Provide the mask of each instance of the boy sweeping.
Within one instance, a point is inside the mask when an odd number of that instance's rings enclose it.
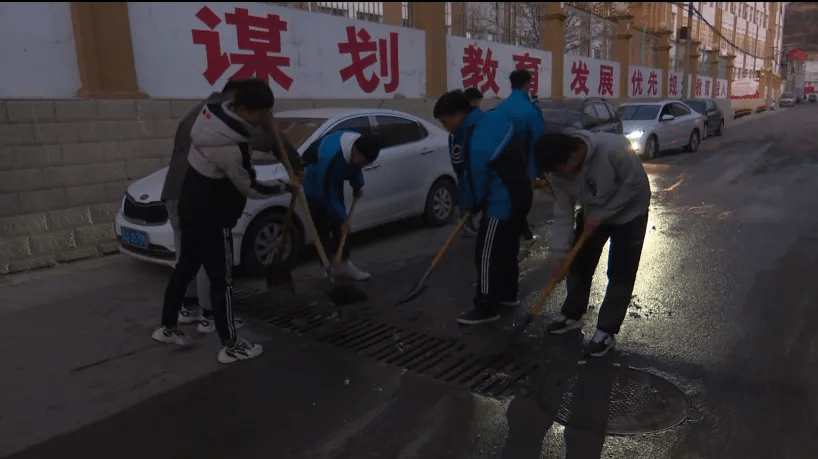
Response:
[[[304,183],[304,190],[315,227],[327,255],[333,258],[338,249],[342,237],[350,231],[349,220],[344,198],[344,183],[348,181],[353,189],[353,197],[358,198],[363,196],[364,177],[361,169],[377,160],[380,150],[380,142],[376,137],[363,135],[353,131],[338,131],[327,136],[321,141],[317,150],[305,153],[304,161],[307,167]],[[358,269],[349,259],[349,243],[343,248],[342,265],[336,268],[335,275],[346,277],[356,281],[367,281],[371,275]]]

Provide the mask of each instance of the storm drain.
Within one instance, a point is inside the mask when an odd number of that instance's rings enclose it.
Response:
[[[340,316],[337,310],[316,305],[299,305],[282,308],[258,307],[264,300],[246,294],[238,303],[255,318],[285,331],[305,336],[341,349],[347,350],[384,364],[404,369],[445,383],[467,388],[477,394],[493,397],[505,397],[513,395],[528,385],[529,377],[539,366],[534,363],[516,361],[513,356],[481,357],[469,351],[468,346],[457,340],[438,337],[402,327],[347,313]]]
[[[648,372],[628,367],[579,365],[576,372],[563,385],[562,397],[550,397],[540,393],[539,402],[547,412],[556,412],[556,419],[565,426],[614,435],[627,435],[662,431],[675,426],[687,419],[690,412],[690,403],[685,393],[669,381]]]

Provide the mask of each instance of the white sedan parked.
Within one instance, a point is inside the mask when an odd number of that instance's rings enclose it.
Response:
[[[704,131],[704,117],[682,102],[674,100],[652,102],[629,102],[621,104],[618,109],[618,113],[623,125],[624,134],[628,139],[634,152],[646,159],[654,159],[660,152],[668,149],[684,147],[689,151],[695,152],[698,148]]]
[[[381,135],[384,141],[378,160],[364,169],[364,193],[350,222],[352,233],[408,217],[423,215],[431,226],[441,226],[451,221],[457,201],[456,178],[448,155],[448,133],[427,121],[403,112],[380,109],[326,108],[275,113],[278,126],[301,155],[325,136],[342,129]],[[121,252],[141,260],[173,266],[175,262],[174,240],[165,205],[159,200],[168,168],[164,168],[129,185],[116,218],[115,231],[121,245]],[[235,265],[243,265],[249,272],[260,273],[273,259],[291,195],[285,194],[263,199],[249,199],[243,214],[233,231]],[[313,242],[300,205],[296,206],[288,244],[284,249],[284,258],[294,257],[303,245]],[[254,162],[259,181],[287,177],[286,169],[268,153],[255,152]],[[346,184],[347,208],[351,203],[351,187]]]

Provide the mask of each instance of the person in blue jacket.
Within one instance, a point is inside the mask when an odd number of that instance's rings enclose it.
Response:
[[[377,160],[380,150],[380,142],[377,138],[352,131],[338,131],[323,138],[317,150],[305,153],[306,174],[304,180],[304,189],[313,222],[328,257],[334,257],[340,244],[341,237],[350,231],[348,217],[344,200],[344,182],[349,181],[353,189],[353,197],[359,198],[363,196],[364,177],[361,169]],[[342,264],[334,274],[360,281],[368,280],[371,276],[354,266],[349,259],[349,244],[346,244],[342,256]]]
[[[537,165],[533,158],[534,143],[545,133],[545,123],[541,110],[535,106],[529,95],[532,77],[529,71],[520,69],[512,72],[509,76],[512,90],[511,95],[497,107],[497,110],[502,111],[511,119],[517,136],[521,137],[526,149],[528,165],[532,182],[538,177]],[[533,233],[527,219],[522,229],[522,237],[531,245],[538,239]]]
[[[453,135],[450,134],[450,138],[449,147],[452,164],[459,182],[461,179],[462,161],[458,154],[462,145],[462,141],[459,143],[454,141]],[[463,91],[464,95],[469,102],[472,108],[482,112],[480,105],[484,97],[482,92],[476,88],[468,88]],[[463,236],[468,237],[472,237],[476,235],[478,230],[477,227],[478,215],[472,215],[463,228]]]
[[[532,188],[528,171],[527,152],[523,143],[514,133],[514,127],[506,115],[499,111],[482,112],[473,108],[461,90],[455,90],[440,96],[432,113],[453,136],[453,143],[460,146],[459,156],[462,161],[462,178],[459,184],[464,206],[473,213],[483,212],[479,227],[475,250],[475,264],[478,272],[477,289],[473,303],[474,309],[463,314],[456,320],[463,324],[479,324],[499,319],[499,306],[515,307],[520,304],[517,300],[519,268],[517,259],[520,243],[521,228],[532,199]]]

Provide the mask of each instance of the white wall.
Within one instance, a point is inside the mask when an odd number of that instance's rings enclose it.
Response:
[[[420,98],[425,94],[425,33],[419,30],[333,16],[254,2],[224,3],[128,2],[129,15],[138,85],[140,90],[155,98],[199,98],[214,90],[220,90],[231,77],[241,78],[253,75],[238,74],[243,68],[241,55],[253,54],[252,50],[240,48],[237,25],[228,23],[230,17],[241,9],[246,9],[251,17],[265,18],[270,16],[286,23],[286,30],[280,32],[280,49],[268,54],[287,63],[279,68],[291,80],[282,84],[273,77],[267,79],[278,99],[352,99],[405,97]],[[361,53],[361,59],[373,59],[360,78],[377,82],[368,92],[363,90],[355,75],[343,80],[341,70],[350,65],[352,57],[339,51],[339,44],[347,41],[348,28],[355,33],[365,30],[373,42],[374,50]],[[221,48],[211,55],[222,55],[222,67],[208,79],[204,74],[208,67],[206,45],[194,43],[193,32],[218,39]],[[393,36],[397,45],[397,57],[390,46]],[[214,19],[209,26],[201,19],[209,16]]]
[[[0,3],[0,16],[2,23],[0,30],[0,90],[0,98],[74,98],[81,85],[70,12],[70,3],[66,2],[31,3],[15,2]]]

